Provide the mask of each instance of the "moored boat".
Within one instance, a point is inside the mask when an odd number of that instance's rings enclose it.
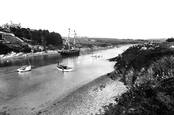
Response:
[[[19,73],[24,72],[31,71],[31,67],[32,68],[29,60],[27,58],[28,62],[28,65],[25,65],[17,69],[17,72],[21,72]],[[26,59],[25,58],[25,60],[26,60]]]
[[[18,69],[17,68],[17,72],[24,72],[31,71],[31,65],[25,65],[23,66]]]
[[[57,65],[57,69],[60,71],[65,72],[69,72],[73,70],[72,68],[67,66],[61,65]]]
[[[57,51],[63,55],[68,55],[66,56],[71,55],[80,55],[80,50],[78,49],[71,49],[67,50],[63,50]]]

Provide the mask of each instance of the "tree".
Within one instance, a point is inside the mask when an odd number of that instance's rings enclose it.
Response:
[[[169,38],[165,41],[168,42],[174,42],[174,38],[172,37],[173,38]]]
[[[22,39],[24,38],[28,39],[32,41],[31,43],[38,44],[45,46],[51,45],[58,46],[62,45],[63,41],[62,43],[62,38],[60,34],[55,32],[50,32],[47,30],[40,30],[42,29],[36,30],[32,30],[29,28],[15,28],[11,27],[10,30],[14,35]]]

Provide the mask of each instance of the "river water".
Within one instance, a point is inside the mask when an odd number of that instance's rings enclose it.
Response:
[[[16,73],[16,69],[23,65],[25,63],[25,59],[18,59],[12,60],[0,61],[0,113],[9,113],[15,115],[30,114],[31,111],[38,111],[48,106],[55,100],[60,100],[71,92],[97,78],[101,76],[114,70],[113,67],[116,62],[109,62],[107,59],[114,57],[121,53],[131,45],[126,45],[115,48],[104,50],[92,52],[87,52],[79,56],[71,57],[61,57],[60,54],[53,54],[49,55],[41,56],[30,57],[29,59],[32,65],[32,71],[27,72],[23,73]],[[56,69],[56,64],[58,61],[63,64],[72,67],[74,71],[68,72],[61,72]],[[96,55],[100,55],[100,58],[92,57]]]

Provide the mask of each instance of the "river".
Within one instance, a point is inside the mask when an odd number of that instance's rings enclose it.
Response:
[[[17,115],[28,114],[32,111],[38,111],[50,105],[53,101],[58,99],[60,100],[71,92],[101,76],[114,70],[113,67],[116,62],[109,62],[107,59],[114,57],[126,50],[130,45],[126,45],[117,47],[110,49],[91,52],[85,53],[79,56],[71,57],[61,57],[60,54],[53,54],[49,55],[41,56],[30,57],[29,59],[32,65],[32,71],[27,72],[23,73],[16,73],[16,69],[23,65],[26,61],[23,59],[18,59],[6,61],[1,61],[0,64],[0,112],[9,113],[13,115]],[[56,64],[58,61],[63,64],[72,67],[74,71],[68,72],[61,72],[56,69]],[[95,55],[100,55],[100,58],[91,57]]]

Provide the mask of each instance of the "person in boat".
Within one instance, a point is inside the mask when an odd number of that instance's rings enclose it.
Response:
[[[63,69],[67,69],[67,66],[61,65],[59,66]]]
[[[57,66],[63,69],[67,69],[67,66],[61,65],[60,66],[59,62],[57,62]]]
[[[67,66],[63,66],[63,69],[67,69]]]

